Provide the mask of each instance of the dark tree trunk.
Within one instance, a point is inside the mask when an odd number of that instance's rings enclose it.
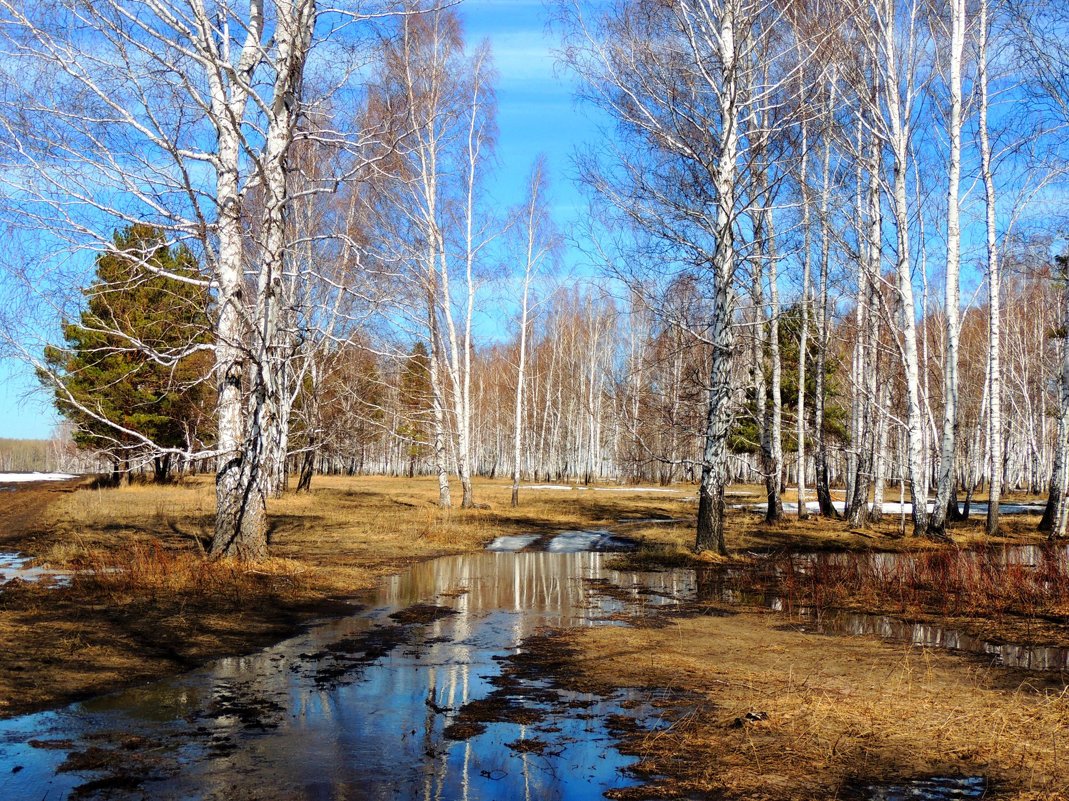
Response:
[[[1052,482],[1043,514],[1037,528],[1039,531],[1049,533],[1053,531],[1054,527],[1054,520],[1057,510],[1059,490],[1054,485],[1053,480]]]
[[[311,483],[314,471],[315,455],[314,450],[310,449],[305,452],[300,471],[300,475],[296,490],[298,492],[311,492]]]
[[[967,513],[963,514],[959,507],[958,498],[958,483],[956,480],[952,485],[950,497],[948,503],[946,518],[946,522],[965,522],[968,518]]]
[[[153,479],[155,484],[161,484],[168,483],[171,478],[172,454],[165,454],[165,455],[154,458],[154,474]]]
[[[962,509],[962,521],[969,521],[971,514],[971,503],[977,487],[974,485],[967,490],[965,500]]]
[[[724,531],[724,488],[722,483],[715,481],[711,471],[707,465],[704,469],[699,489],[699,502],[697,520],[697,532],[696,543],[698,552],[710,550],[725,556],[727,552]]]

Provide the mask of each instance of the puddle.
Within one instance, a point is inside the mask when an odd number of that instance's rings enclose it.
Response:
[[[798,630],[830,635],[865,636],[922,647],[942,649],[973,656],[997,666],[1045,672],[1069,673],[1069,647],[999,642],[973,636],[955,628],[931,622],[913,622],[891,615],[815,608],[773,591],[757,589],[762,586],[779,586],[782,578],[787,585],[814,571],[830,566],[849,571],[856,570],[889,579],[913,571],[917,559],[937,558],[938,554],[884,553],[845,553],[792,554],[782,557],[771,557],[751,568],[699,569],[694,575],[694,588],[679,588],[685,598],[692,592],[695,600],[739,606],[759,607],[800,617],[803,622],[793,627]],[[962,551],[954,556],[967,566],[997,565],[1053,571],[1053,576],[1069,573],[1069,546],[1009,545],[974,551]]]
[[[0,591],[2,591],[2,585],[13,580],[19,580],[29,582],[36,582],[53,586],[62,586],[70,583],[70,573],[46,568],[30,566],[31,558],[16,552],[0,552]]]
[[[1060,565],[1064,569],[1069,569],[1069,544],[1005,544],[987,546],[982,548],[941,551],[897,552],[819,552],[788,554],[779,561],[792,563],[796,568],[822,563],[842,567],[858,567],[878,576],[890,575],[898,571],[907,571],[923,560],[935,560],[951,555],[956,563],[974,566],[991,565],[1000,566],[1013,565],[1025,567],[1055,567]]]
[[[0,722],[0,798],[349,799],[410,798],[471,799],[601,799],[606,791],[638,784],[625,769],[635,761],[616,752],[610,722],[624,715],[645,725],[658,714],[622,691],[610,697],[555,691],[536,678],[508,686],[506,697],[523,712],[498,716],[460,739],[446,736],[447,727],[462,721],[461,711],[472,702],[500,697],[503,667],[524,640],[544,628],[608,624],[610,615],[645,602],[639,587],[670,604],[677,578],[669,574],[622,573],[604,568],[602,552],[477,553],[417,564],[360,601],[366,611],[316,626],[307,633],[256,654],[222,660],[188,674],[56,710]],[[589,580],[606,580],[632,589],[604,599],[589,592]]]
[[[845,797],[853,801],[954,801],[960,799],[980,799],[985,797],[988,791],[988,781],[983,777],[928,777],[898,783],[878,784],[855,784],[847,789]]]
[[[548,670],[520,669],[533,647],[551,629],[616,624],[691,600],[783,607],[783,601],[740,590],[740,576],[728,570],[674,570],[649,573],[609,569],[610,551],[631,544],[605,531],[499,538],[488,551],[418,563],[358,600],[359,612],[316,625],[302,635],[251,655],[220,660],[196,671],[52,711],[0,721],[0,798],[229,799],[348,800],[399,798],[480,801],[523,799],[585,801],[641,783],[628,770],[636,761],[616,751],[617,733],[629,726],[655,727],[664,723],[655,700],[621,690],[605,695],[570,692],[554,686]],[[886,638],[983,654],[986,658],[1036,669],[1069,670],[1064,649],[999,650],[943,629],[870,616],[809,614],[815,630]],[[856,797],[875,800],[973,798],[971,780],[925,778],[903,784],[873,785]]]
[[[984,657],[999,666],[1046,672],[1069,672],[1069,649],[1061,647],[998,643],[971,636],[958,630],[930,623],[910,622],[888,616],[840,611],[819,613],[814,610],[802,609],[800,613],[813,621],[812,630],[825,634],[874,637],[923,647],[944,649]]]

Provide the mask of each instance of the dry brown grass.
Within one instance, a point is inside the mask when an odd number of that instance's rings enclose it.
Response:
[[[764,574],[773,576],[776,584],[770,589],[799,603],[829,608],[850,602],[872,609],[882,609],[901,614],[924,610],[940,615],[1011,616],[1034,617],[1042,615],[1064,617],[1069,611],[1069,560],[1059,548],[1040,550],[1036,565],[1007,562],[1002,550],[980,548],[975,550],[948,549],[902,553],[890,563],[876,554],[859,554],[846,561],[833,554],[817,554],[803,560],[787,555],[773,559],[763,567]]]
[[[17,550],[34,556],[41,563],[79,570],[70,588],[48,589],[33,585],[4,588],[0,604],[0,716],[50,706],[140,680],[184,670],[217,656],[246,652],[285,637],[310,618],[352,609],[334,599],[351,597],[414,561],[480,548],[499,533],[610,525],[619,518],[661,515],[681,504],[670,497],[611,493],[526,491],[520,509],[510,509],[507,482],[477,482],[477,496],[489,509],[439,510],[434,479],[317,478],[312,495],[289,495],[268,504],[272,559],[254,566],[203,558],[211,534],[214,503],[212,478],[202,477],[171,486],[136,485],[124,488],[69,491],[72,487],[28,487],[0,498],[0,550]]]
[[[202,555],[211,535],[214,502],[212,477],[198,477],[174,485],[72,490],[73,485],[29,488],[0,496],[0,550],[19,550],[56,567],[87,568],[69,589],[49,590],[28,586],[0,594],[0,715],[39,708],[144,678],[184,669],[216,656],[251,650],[285,636],[310,617],[339,611],[334,599],[351,597],[414,561],[477,549],[499,534],[608,526],[650,544],[655,562],[691,563],[694,506],[690,490],[675,494],[540,490],[522,490],[520,508],[510,508],[508,481],[476,481],[476,498],[490,508],[439,510],[436,479],[316,477],[311,495],[289,494],[268,504],[272,561],[254,566],[205,561]],[[740,549],[786,547],[885,548],[892,540],[817,520],[766,527],[754,513],[731,512],[728,543]],[[733,488],[730,503],[759,501],[760,487]],[[680,522],[622,523],[621,519],[678,518]]]
[[[889,779],[931,775],[988,775],[1005,798],[1061,799],[1069,790],[1069,764],[1063,760],[1069,744],[1069,695],[1063,688],[1043,689],[1022,682],[1012,674],[979,667],[956,657],[862,639],[826,637],[779,629],[773,616],[744,614],[732,617],[705,617],[679,620],[665,629],[605,627],[585,630],[577,637],[581,653],[574,666],[585,682],[597,685],[683,688],[705,700],[690,714],[660,733],[636,735],[627,745],[642,759],[642,769],[667,778],[644,790],[645,797],[689,797],[697,794],[760,801],[821,801],[836,797],[849,778]],[[768,720],[734,726],[748,712],[766,712]]]
[[[509,506],[510,488],[506,481],[476,481],[476,498],[486,508],[441,510],[437,505],[436,478],[316,477],[312,494],[287,494],[268,503],[269,534],[272,556],[293,561],[323,592],[350,593],[373,585],[378,578],[412,561],[478,549],[500,534],[580,528],[617,526],[620,519],[690,514],[692,506],[671,495],[581,491],[523,490],[520,508]],[[34,540],[21,547],[47,564],[81,566],[105,553],[116,568],[131,545],[154,543],[167,550],[200,554],[210,541],[214,507],[213,484],[207,476],[168,486],[136,485],[124,488],[79,491],[64,496],[50,507]]]

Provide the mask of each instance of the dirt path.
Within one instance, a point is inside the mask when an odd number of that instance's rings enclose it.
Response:
[[[90,483],[92,479],[78,478],[65,481],[46,481],[4,485],[0,479],[0,550],[19,551],[35,556],[40,538],[47,536],[47,511],[65,496]]]

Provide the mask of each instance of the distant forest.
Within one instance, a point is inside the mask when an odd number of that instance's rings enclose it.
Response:
[[[56,469],[57,458],[54,449],[54,444],[51,440],[9,439],[0,439],[0,471],[13,472],[51,471]]]
[[[20,439],[0,438],[0,472],[70,472],[74,473],[95,472],[101,469],[97,459],[91,455],[79,451],[68,435],[61,434],[51,439]]]

